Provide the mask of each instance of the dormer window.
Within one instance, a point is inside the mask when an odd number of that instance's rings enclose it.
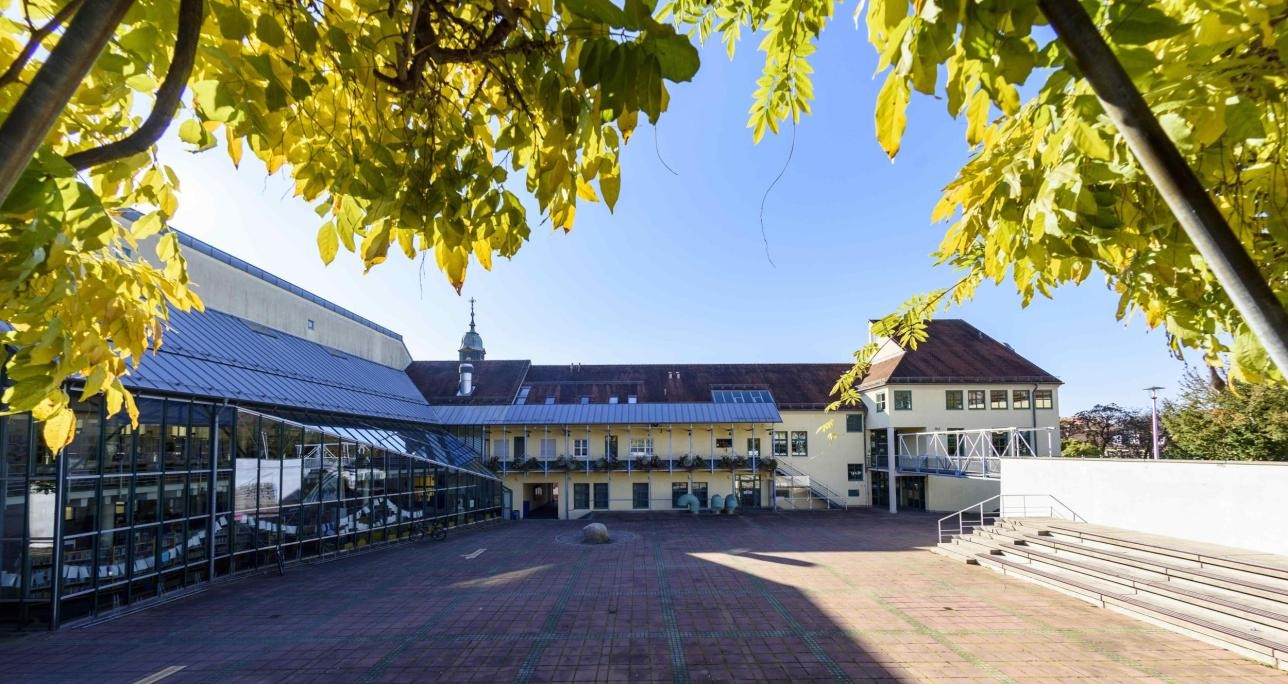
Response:
[[[611,404],[618,404],[619,400],[617,396],[613,395],[608,398],[608,403]]]
[[[554,395],[547,395],[544,399],[544,405],[551,405],[555,404],[556,398]]]
[[[630,404],[636,404],[637,402],[637,396],[635,395],[628,395],[627,399],[627,403]]]
[[[531,386],[522,386],[517,394],[514,404],[519,405],[526,404],[527,399],[531,389]]]
[[[581,395],[579,401],[580,405],[588,405],[590,402],[590,397],[586,395]]]

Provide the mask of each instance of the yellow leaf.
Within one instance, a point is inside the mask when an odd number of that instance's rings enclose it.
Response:
[[[330,264],[334,259],[338,251],[339,241],[338,233],[336,228],[334,222],[329,221],[321,226],[317,235],[317,243],[321,257],[325,264]]]
[[[598,198],[592,186],[579,176],[577,178],[577,195],[582,199],[592,202],[598,202]]]
[[[58,453],[71,442],[74,436],[76,424],[74,414],[70,409],[65,406],[45,420],[42,430],[45,444],[54,452]]]
[[[887,77],[878,95],[875,113],[877,138],[879,143],[890,159],[894,159],[898,152],[907,121],[906,114],[909,98],[909,88],[907,82],[903,77],[892,71]]]
[[[235,167],[239,167],[243,152],[243,139],[235,136],[232,132],[230,128],[225,127],[225,132],[226,136],[228,153]]]
[[[490,241],[486,239],[480,239],[473,242],[473,249],[476,258],[485,270],[491,270],[492,264],[492,247]]]

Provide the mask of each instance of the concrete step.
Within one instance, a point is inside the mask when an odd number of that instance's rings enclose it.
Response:
[[[1117,587],[1116,591],[1131,594],[1145,594],[1157,596],[1218,614],[1227,615],[1275,629],[1288,631],[1288,611],[1278,604],[1246,595],[1237,595],[1233,592],[1223,592],[1218,589],[1198,590],[1181,586],[1181,582],[1153,579],[1152,574],[1103,562],[1076,560],[1069,557],[1035,551],[1021,547],[1009,547],[1003,553],[1018,556],[1034,563],[1111,583]]]
[[[1176,562],[1167,562],[1146,557],[1137,553],[1127,553],[1096,548],[1085,543],[1064,541],[1048,536],[1033,534],[1024,536],[1020,541],[1025,545],[1049,548],[1054,552],[1082,556],[1155,573],[1161,575],[1161,579],[1182,579],[1197,585],[1207,585],[1271,600],[1288,606],[1288,588],[1282,581],[1258,575],[1252,580],[1239,572],[1223,568],[1215,569],[1194,566],[1187,567]]]
[[[1202,567],[1218,567],[1238,571],[1252,575],[1260,575],[1280,580],[1288,580],[1288,568],[1267,563],[1204,552],[1187,543],[1186,548],[1140,539],[1126,532],[1118,533],[1090,529],[1085,525],[1069,523],[1047,524],[1046,530],[1079,540],[1139,551],[1164,557],[1189,561],[1197,563]]]
[[[1235,617],[1211,612],[1204,614],[1193,606],[1162,597],[1149,597],[1129,594],[1113,590],[1122,586],[1105,580],[1076,576],[1069,572],[1047,569],[1005,555],[979,554],[976,558],[979,563],[996,571],[1045,586],[1097,605],[1130,615],[1209,643],[1229,649],[1269,665],[1288,670],[1288,631],[1273,629]]]
[[[970,555],[964,548],[952,542],[942,542],[933,547],[929,548],[932,552],[945,557],[956,562],[974,565],[978,564],[973,555]]]

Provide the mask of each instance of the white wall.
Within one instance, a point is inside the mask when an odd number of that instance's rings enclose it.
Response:
[[[926,511],[952,513],[999,494],[999,480],[994,480],[936,476],[927,476]]]
[[[782,422],[773,427],[778,431],[806,431],[808,440],[806,456],[779,457],[780,461],[803,472],[847,499],[848,506],[870,506],[871,485],[870,478],[875,475],[866,471],[867,455],[865,432],[847,432],[846,412],[827,413],[822,411],[781,410]],[[864,464],[863,480],[852,481],[848,480],[848,464]],[[829,421],[833,421],[830,431],[818,432]],[[764,442],[765,453],[771,453],[771,445],[768,439]],[[847,496],[851,490],[857,491],[859,496]]]
[[[1259,551],[1288,555],[1288,533],[1282,528],[1288,517],[1288,462],[1228,462],[1121,459],[1026,458],[1003,460],[1001,494],[1051,494],[1092,523]]]

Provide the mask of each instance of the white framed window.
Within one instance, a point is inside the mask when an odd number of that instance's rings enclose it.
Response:
[[[782,458],[788,456],[788,433],[785,431],[774,431],[772,437],[772,454],[774,458]]]
[[[627,398],[627,403],[630,404],[636,404],[637,402],[637,395],[628,395]]]
[[[886,412],[886,393],[883,391],[874,394],[873,397],[876,412]]]
[[[791,457],[804,457],[808,455],[808,431],[791,431],[790,438]]]
[[[653,442],[652,438],[632,438],[630,441],[630,457],[635,458],[652,457],[654,452]]]
[[[574,449],[573,455],[578,458],[589,458],[589,439],[575,439],[573,443]]]
[[[552,438],[544,438],[540,440],[540,457],[546,460],[556,458],[556,439]]]

